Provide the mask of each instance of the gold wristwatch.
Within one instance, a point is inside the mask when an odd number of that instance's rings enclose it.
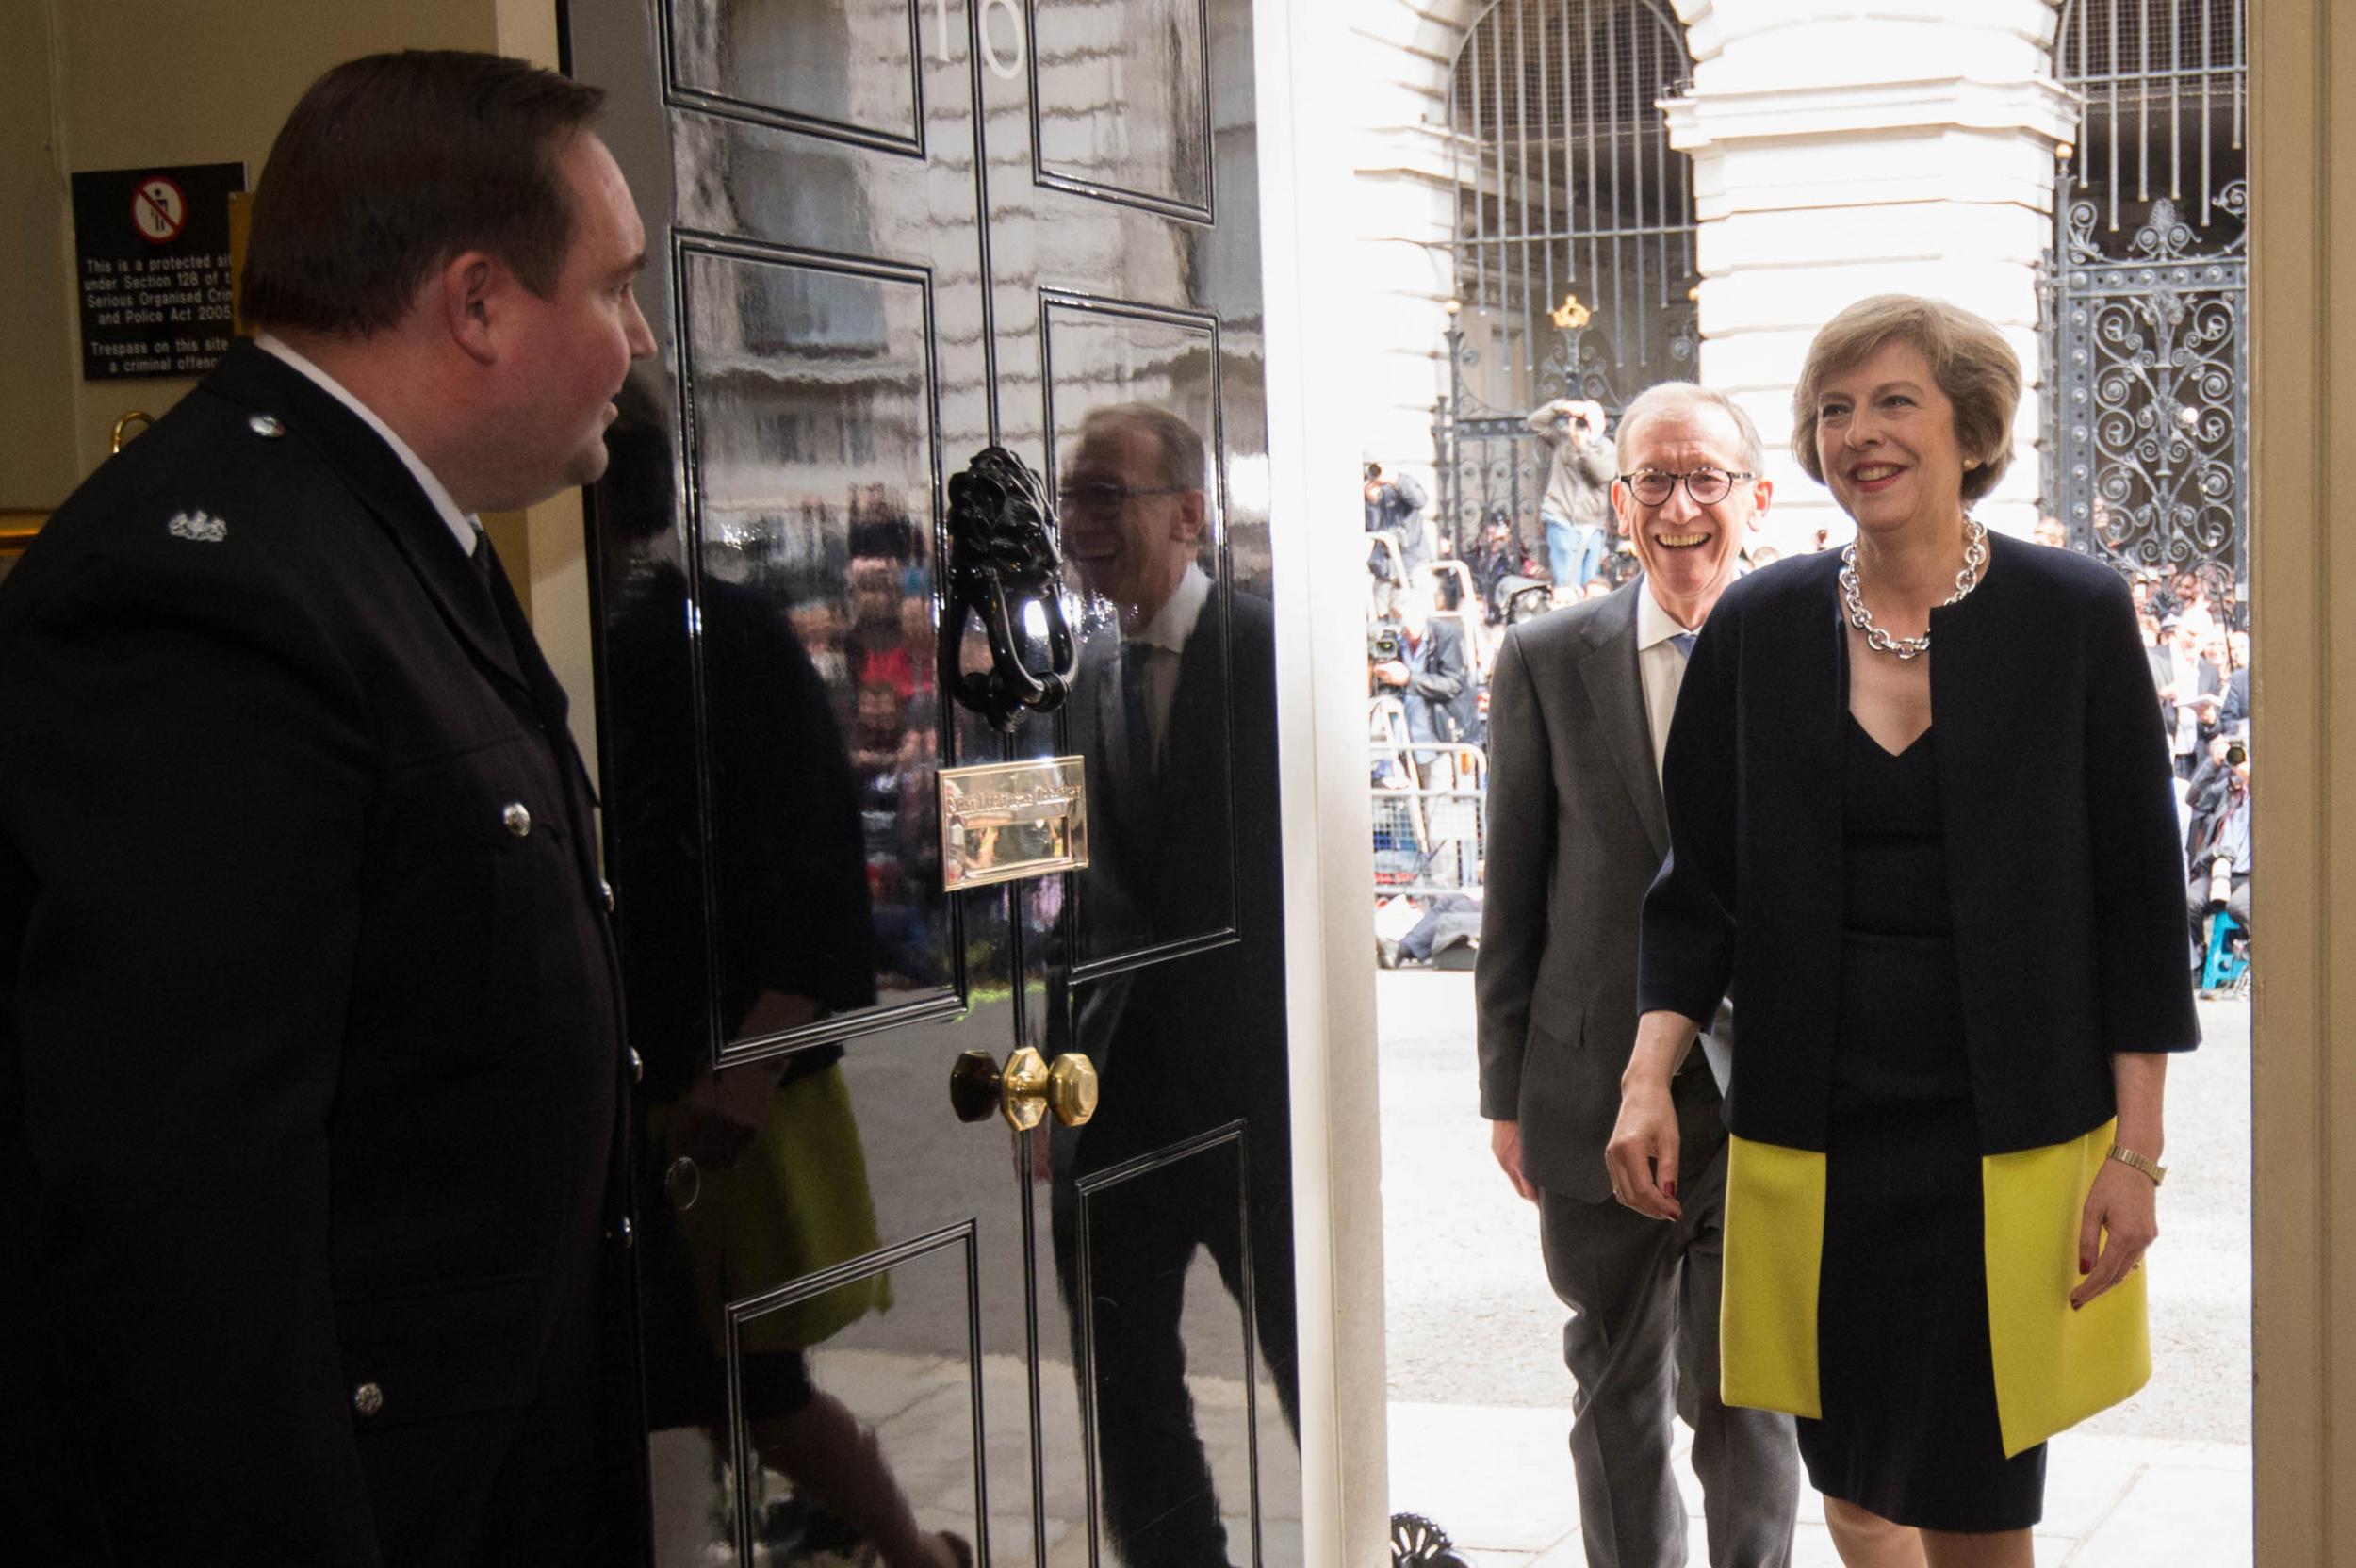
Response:
[[[2150,1158],[2115,1143],[2107,1151],[2107,1157],[2125,1165],[2146,1176],[2158,1187],[2163,1184],[2167,1173],[2165,1168]]]

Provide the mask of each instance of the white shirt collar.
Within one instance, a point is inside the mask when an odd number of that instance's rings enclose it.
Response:
[[[1191,636],[1209,594],[1211,581],[1198,564],[1189,563],[1178,585],[1154,616],[1125,641],[1139,642],[1174,653],[1183,653],[1186,642]]]
[[[1662,609],[1651,592],[1648,577],[1639,580],[1636,618],[1637,647],[1642,652],[1689,630]]]
[[[299,371],[350,409],[384,441],[416,480],[461,547],[470,557],[475,547],[478,523],[473,515],[461,514],[446,488],[405,442],[367,405],[323,369],[270,333],[261,332],[255,338],[256,345]]]

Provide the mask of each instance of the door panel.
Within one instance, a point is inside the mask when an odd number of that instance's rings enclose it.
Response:
[[[1207,6],[1203,0],[1031,0],[1037,45],[1033,97],[1037,174],[1041,185],[1141,204],[1204,222],[1212,218],[1211,90],[1206,58]]]
[[[827,710],[807,721],[831,724],[846,744],[869,900],[872,941],[810,929],[805,882],[823,870],[809,852],[796,858],[768,829],[805,823],[810,806],[709,740],[702,764],[713,850],[708,874],[722,952],[760,950],[788,968],[801,952],[819,968],[850,955],[873,980],[872,997],[826,992],[826,1018],[813,1021],[770,1016],[733,1021],[725,1046],[835,1037],[882,1027],[896,1009],[952,1004],[958,956],[939,868],[937,640],[927,584],[937,576],[929,499],[940,488],[933,427],[929,285],[924,273],[696,243],[681,246],[682,366],[695,391],[688,437],[692,530],[700,577],[700,710],[724,717],[723,738],[767,720],[777,745],[803,744],[794,714],[779,710],[781,653],[762,649],[755,626],[787,632],[809,657]]]
[[[916,0],[844,5],[835,0],[733,0],[727,4],[666,5],[669,80],[673,101],[794,129],[843,136],[922,156],[924,129]]]
[[[1100,1477],[1099,1547],[1108,1560],[1181,1562],[1258,1560],[1254,1406],[1258,1396],[1241,1125],[1072,1182],[1056,1209],[1057,1275],[1075,1332],[1083,1423]]]
[[[1284,1050],[1251,113],[1249,5],[1219,0],[573,0],[567,25],[574,72],[610,91],[603,129],[638,197],[654,259],[640,292],[662,348],[627,388],[591,509],[607,830],[635,1046],[646,1065],[638,1113],[639,1301],[657,1564],[790,1563],[873,1544],[888,1561],[941,1560],[926,1532],[954,1531],[988,1564],[1278,1563],[1299,1560]],[[1084,479],[1105,410],[1159,419],[1183,484],[1124,480],[1116,512],[1143,501],[1190,520],[1157,560],[1197,584],[1158,655],[1129,653],[1143,626],[1096,557],[1066,573],[1080,668],[1070,702],[1005,734],[942,694],[991,657],[971,616],[946,625],[947,483],[985,445],[1007,446],[1050,483]],[[1072,753],[1084,759],[1097,857],[1087,871],[946,894],[941,881],[940,768]],[[955,1119],[947,1083],[961,1052],[1003,1062],[1020,1046],[1096,1056],[1104,1092],[1093,1121],[1023,1133]]]
[[[1170,477],[1116,474],[1092,462],[1085,437],[1089,422],[1145,408],[1177,422],[1159,437],[1164,449],[1192,442],[1185,466],[1204,486],[1202,531],[1191,559],[1221,603],[1206,607],[1215,623],[1224,605],[1220,515],[1219,333],[1217,318],[1049,290],[1041,296],[1050,473],[1064,490],[1065,546],[1075,561],[1071,584],[1086,605],[1080,674],[1067,721],[1070,747],[1088,757],[1100,801],[1092,865],[1078,878],[1074,969],[1083,974],[1233,937],[1235,872],[1230,678],[1224,638],[1206,636],[1165,694],[1147,699],[1122,674],[1123,569],[1102,573],[1092,564],[1096,534],[1121,531],[1128,520],[1098,515],[1086,493],[1110,480]],[[1154,745],[1143,743],[1146,727],[1157,729]]]

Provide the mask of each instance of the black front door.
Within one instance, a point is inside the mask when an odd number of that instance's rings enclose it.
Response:
[[[636,1237],[654,1563],[839,1561],[1220,1565],[1299,1560],[1293,1294],[1250,0],[572,0],[570,68],[611,93],[603,130],[634,187],[652,251],[641,298],[663,348],[630,385],[591,510],[604,808],[641,1086]],[[988,446],[1010,449],[1058,495],[1077,673],[1061,706],[1003,731],[951,695],[994,656],[947,591],[949,481]],[[1082,757],[1089,816],[1088,869],[946,892],[939,779],[942,769],[1056,755]],[[965,1110],[993,1111],[970,1054],[1002,1066],[1022,1050],[1092,1060],[1101,1092],[1091,1119],[1065,1101],[1034,1130],[958,1119],[951,1073],[967,1057]],[[1014,649],[1044,664],[1046,605],[1016,605]]]

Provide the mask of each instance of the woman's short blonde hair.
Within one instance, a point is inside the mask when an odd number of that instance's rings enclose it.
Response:
[[[1957,444],[1971,464],[1962,474],[1961,498],[1969,503],[1989,494],[2008,467],[2012,455],[2012,427],[2022,386],[2019,360],[1999,330],[1985,318],[1941,300],[1889,293],[1864,299],[1840,312],[1816,335],[1793,392],[1792,452],[1810,478],[1824,482],[1817,449],[1818,401],[1826,381],[1857,366],[1891,340],[1906,342],[1922,354],[1939,389],[1952,401]]]

